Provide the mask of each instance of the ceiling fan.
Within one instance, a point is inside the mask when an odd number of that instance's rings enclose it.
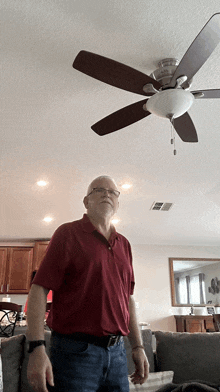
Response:
[[[220,98],[220,89],[207,90],[189,91],[193,77],[209,57],[220,41],[220,13],[215,13],[208,21],[187,50],[180,62],[175,59],[168,59],[162,60],[159,64],[159,68],[149,76],[128,66],[108,58],[86,51],[80,51],[74,61],[73,68],[103,82],[118,88],[149,97],[121,109],[109,115],[91,126],[92,130],[101,136],[114,132],[138,121],[148,116],[152,113],[169,119],[172,123],[175,130],[181,139],[185,142],[197,142],[198,140],[196,129],[187,111],[192,105],[195,98],[203,99]]]

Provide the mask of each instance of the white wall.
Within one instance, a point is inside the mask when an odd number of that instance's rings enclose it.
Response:
[[[220,258],[220,247],[172,246],[144,245],[132,245],[134,262],[133,260],[136,281],[136,285],[134,295],[135,301],[139,303],[139,307],[137,310],[138,318],[140,322],[148,322],[152,330],[176,331],[175,322],[173,315],[176,314],[189,314],[189,307],[172,307],[171,302],[170,280],[169,273],[169,264],[168,259],[169,257],[210,258]]]

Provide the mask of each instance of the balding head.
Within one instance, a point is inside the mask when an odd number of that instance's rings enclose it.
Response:
[[[119,204],[118,200],[118,196],[108,192],[108,190],[118,190],[117,185],[114,179],[109,176],[104,175],[96,178],[92,181],[88,188],[87,192],[87,196],[84,197],[83,201],[85,206],[87,210],[87,214],[91,217],[98,216],[102,218],[108,216],[109,218],[114,215],[118,208]],[[94,188],[104,189],[104,192],[93,192]]]
[[[100,176],[94,179],[90,184],[87,191],[87,195],[91,192],[93,188],[97,186],[97,184],[99,184],[103,180],[107,180],[111,182],[114,186],[114,189],[118,190],[117,185],[114,179],[109,176],[103,175],[104,176]]]

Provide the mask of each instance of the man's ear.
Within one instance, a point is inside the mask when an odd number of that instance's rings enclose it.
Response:
[[[87,210],[88,203],[88,199],[86,195],[83,200],[84,205]]]

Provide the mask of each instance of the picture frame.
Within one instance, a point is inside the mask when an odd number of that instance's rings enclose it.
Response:
[[[212,315],[215,314],[215,310],[214,306],[207,306],[207,313],[208,315]]]

